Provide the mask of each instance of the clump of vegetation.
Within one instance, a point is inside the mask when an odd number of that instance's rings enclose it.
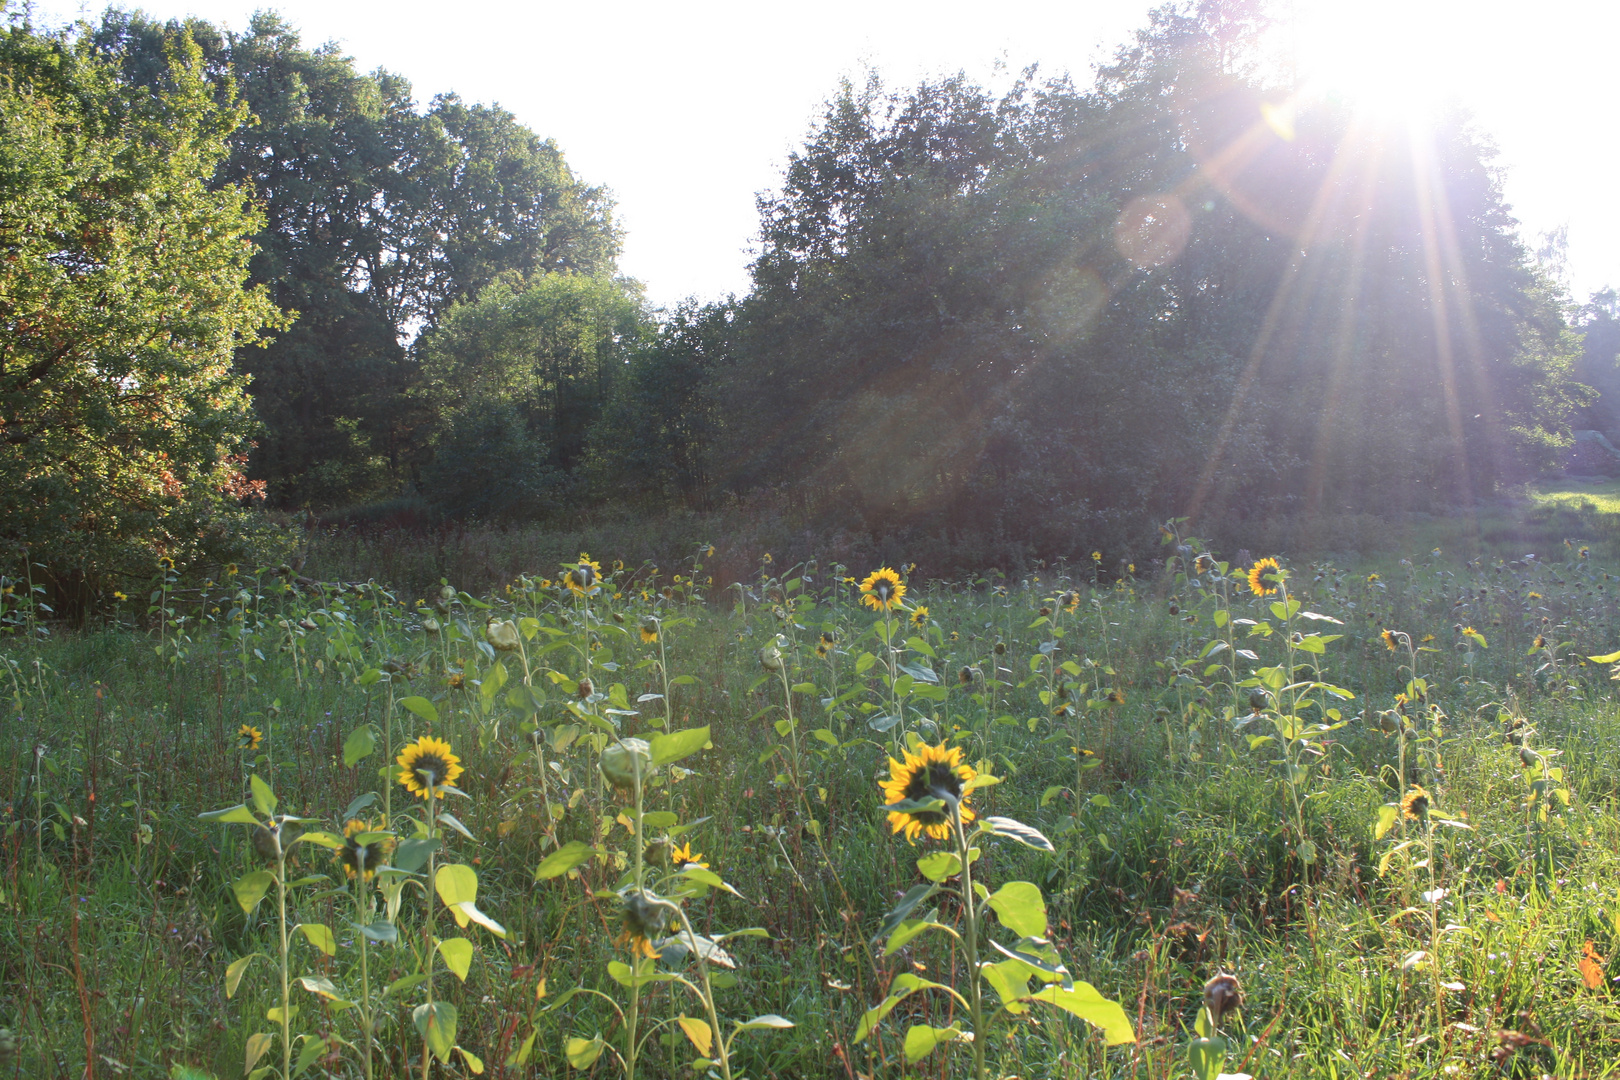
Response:
[[[748,579],[718,588],[705,544],[677,568],[577,557],[478,597],[446,582],[422,597],[241,569],[196,587],[157,567],[150,601],[96,632],[46,636],[19,614],[0,648],[10,714],[0,760],[7,811],[0,854],[6,1062],[25,1076],[70,1077],[94,1068],[182,1076],[565,1075],[570,1069],[638,1075],[1173,1075],[1476,1074],[1494,1068],[1596,1076],[1617,1039],[1609,958],[1616,949],[1614,772],[1620,717],[1612,702],[1617,582],[1574,540],[1557,560],[1424,557],[1366,573],[1266,556],[1232,564],[1168,522],[1160,577],[1094,581],[1107,556],[1037,568],[1021,580],[920,581],[903,565],[863,571],[760,557]]]

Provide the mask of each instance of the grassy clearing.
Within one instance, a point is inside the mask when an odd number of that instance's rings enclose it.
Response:
[[[240,1075],[255,1035],[271,1039],[256,1067],[281,1066],[276,889],[248,914],[231,888],[259,866],[248,827],[198,821],[201,812],[247,803],[257,775],[309,831],[341,834],[345,807],[376,794],[355,816],[389,825],[396,841],[441,832],[439,858],[476,874],[478,908],[506,932],[454,927],[448,907],[403,877],[398,906],[363,888],[367,916],[395,927],[397,942],[372,941],[362,984],[353,886],[319,842],[293,844],[285,878],[327,877],[288,889],[289,921],[331,928],[330,955],[309,931],[290,938],[292,1060],[314,1047],[310,1075],[363,1076],[362,993],[375,1011],[374,1075],[422,1075],[423,1038],[413,1020],[429,992],[456,1011],[455,1040],[492,1076],[564,1076],[593,1052],[592,1076],[621,1074],[636,973],[640,1076],[692,1076],[706,1001],[665,976],[705,970],[675,949],[637,969],[619,894],[636,881],[678,900],[698,936],[760,928],[723,943],[737,967],[709,966],[717,1028],[770,1013],[794,1026],[743,1032],[732,1047],[731,1074],[757,1077],[972,1076],[971,1048],[951,1042],[908,1064],[907,1032],[965,1026],[965,1005],[938,989],[908,995],[860,1042],[863,1015],[911,973],[969,992],[965,950],[935,930],[886,953],[883,915],[926,877],[917,861],[951,845],[892,836],[877,783],[889,755],[945,743],[998,782],[968,796],[980,818],[1005,814],[1041,831],[1052,851],[987,837],[971,873],[991,890],[1021,879],[1044,895],[1047,936],[1070,974],[1123,1006],[1136,1040],[1109,1047],[1096,1027],[1054,1009],[1008,1017],[981,1038],[991,1076],[1190,1077],[1204,983],[1222,970],[1241,978],[1245,1007],[1221,1018],[1225,1044],[1196,1047],[1216,1069],[1265,1077],[1619,1075],[1620,916],[1620,722],[1607,667],[1582,659],[1620,647],[1616,585],[1594,556],[1558,546],[1555,560],[1454,562],[1424,556],[1375,575],[1320,565],[1289,566],[1287,605],[1183,554],[1154,582],[1043,568],[1023,580],[910,583],[893,625],[861,603],[842,569],[762,564],[740,587],[698,590],[712,567],[612,570],[590,599],[530,577],[484,597],[293,587],[286,575],[237,575],[198,594],[160,574],[150,618],[83,634],[17,635],[3,645],[14,716],[0,745],[0,791],[8,800],[0,874],[0,1023],[15,1033],[4,1076],[103,1076]],[[707,726],[712,744],[644,784],[644,834],[596,765],[616,732],[652,737]],[[429,732],[454,746],[467,799],[445,800],[471,838],[426,817],[384,758]],[[968,909],[947,895],[929,899],[934,921],[965,933]],[[1433,813],[1408,820],[1386,810],[1418,785]],[[453,948],[430,962],[429,936],[471,943],[464,970]],[[684,870],[688,853],[737,890],[736,897]],[[451,1052],[432,1075],[471,1075],[473,1060]],[[991,917],[983,937],[1010,946],[1018,935]],[[236,987],[227,995],[228,966],[258,952]]]

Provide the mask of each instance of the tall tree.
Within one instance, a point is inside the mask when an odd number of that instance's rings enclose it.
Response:
[[[208,185],[245,110],[217,99],[197,47],[184,37],[172,40],[167,63],[146,88],[127,85],[86,43],[14,26],[0,35],[0,275],[0,537],[45,569],[59,600],[80,611],[121,577],[148,578],[159,554],[179,559],[226,550],[242,523],[230,509],[253,490],[239,469],[252,426],[244,379],[232,369],[232,353],[283,322],[262,287],[247,286],[250,239],[262,225],[242,187]]]

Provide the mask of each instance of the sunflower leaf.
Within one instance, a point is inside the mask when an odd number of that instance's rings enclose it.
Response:
[[[1026,846],[1039,850],[1050,852],[1056,851],[1053,845],[1039,830],[1010,818],[993,816],[983,819],[982,830],[997,835],[1011,838]]]
[[[874,943],[886,939],[894,930],[903,921],[924,901],[939,891],[939,887],[932,883],[915,885],[906,893],[892,910],[886,915],[878,933],[872,939]]]

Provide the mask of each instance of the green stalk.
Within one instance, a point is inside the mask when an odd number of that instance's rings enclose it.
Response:
[[[285,852],[281,848],[281,840],[278,829],[277,836],[278,856],[275,869],[278,904],[281,994],[281,1044],[283,1064],[282,1077],[291,1077],[290,1009],[289,948],[286,908]]]
[[[974,1077],[978,1080],[985,1080],[985,1041],[988,1035],[982,1028],[982,1005],[977,944],[980,914],[974,893],[968,840],[965,834],[961,815],[960,800],[947,798],[961,866],[961,897],[965,918],[966,932],[963,938],[969,972],[969,999],[973,1036]]]
[[[434,1022],[432,977],[436,955],[436,943],[434,938],[435,908],[433,901],[436,884],[436,851],[430,849],[428,862],[426,939],[427,951],[425,984],[430,1025]],[[436,813],[435,800],[437,796],[434,777],[431,770],[420,770],[419,774],[427,785],[428,837],[430,841],[436,837]],[[428,1040],[424,1034],[422,1080],[428,1080],[432,1056]]]
[[[373,1080],[373,1018],[370,999],[367,940],[365,933],[361,932],[359,936],[360,961],[362,980],[361,1018],[364,1042],[363,1061],[366,1080]],[[365,900],[365,883],[367,847],[360,847],[358,851],[355,891],[356,913],[357,922],[361,927],[369,926],[369,913]]]
[[[634,776],[635,814],[634,819],[634,894],[638,901],[644,899],[645,869],[644,865],[643,814],[644,789],[641,757],[635,754],[629,754]],[[640,987],[639,977],[642,958],[632,942],[631,984],[626,1021],[627,1040],[626,1047],[626,1080],[634,1080],[638,1045],[637,1033]],[[699,957],[700,964],[707,963]]]

